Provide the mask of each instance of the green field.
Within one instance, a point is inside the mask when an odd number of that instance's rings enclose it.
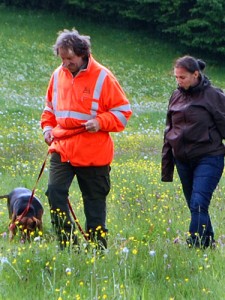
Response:
[[[109,251],[102,257],[90,251],[86,253],[83,236],[78,232],[81,245],[81,254],[59,250],[50,223],[48,202],[45,193],[48,175],[48,163],[37,187],[36,194],[41,200],[45,208],[43,232],[39,232],[37,238],[32,238],[31,243],[21,243],[19,235],[10,243],[8,239],[8,228],[9,220],[5,200],[0,200],[0,299],[9,300],[63,300],[67,299],[80,300],[108,299],[113,300],[173,300],[225,299],[224,271],[225,255],[225,226],[224,197],[225,181],[223,177],[214,195],[210,211],[218,245],[215,250],[205,250],[187,249],[186,240],[190,217],[183,196],[179,180],[175,173],[174,183],[161,183],[160,178],[160,168],[161,150],[167,105],[171,92],[176,86],[172,71],[173,62],[177,57],[186,53],[179,52],[175,46],[150,37],[144,32],[113,27],[109,25],[91,22],[76,16],[68,18],[61,14],[54,14],[42,12],[27,12],[10,10],[0,6],[0,77],[0,195],[8,193],[15,187],[22,186],[33,189],[47,152],[40,127],[40,116],[44,106],[46,89],[52,72],[61,61],[53,55],[52,48],[59,30],[76,27],[80,33],[91,36],[93,56],[115,73],[131,102],[133,115],[125,131],[112,134],[115,144],[115,158],[112,164],[111,182],[112,188],[108,198],[108,212],[107,223],[109,230]],[[224,64],[207,61],[207,73],[214,84],[225,89],[224,72]],[[85,226],[81,195],[75,181],[70,192],[72,205],[81,225]]]

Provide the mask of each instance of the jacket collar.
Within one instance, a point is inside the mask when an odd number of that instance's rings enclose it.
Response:
[[[210,81],[207,76],[203,75],[201,75],[200,80],[200,81],[196,86],[190,87],[186,90],[183,88],[178,86],[178,91],[179,89],[182,93],[187,94],[193,94],[199,92],[203,90],[207,87],[211,85]]]

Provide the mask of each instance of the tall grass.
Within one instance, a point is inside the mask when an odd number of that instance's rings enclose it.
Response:
[[[211,207],[211,212],[219,247],[214,251],[208,249],[204,251],[188,249],[185,242],[189,221],[189,215],[182,193],[180,183],[176,174],[173,184],[160,183],[160,156],[166,109],[169,96],[175,85],[171,72],[172,61],[181,54],[170,45],[148,37],[144,33],[115,28],[102,24],[92,23],[77,17],[69,18],[62,15],[39,12],[13,11],[0,6],[0,63],[1,67],[0,94],[0,164],[0,194],[5,194],[18,186],[24,186],[32,189],[35,183],[47,151],[39,124],[40,116],[44,106],[44,97],[50,75],[59,62],[52,54],[52,47],[59,29],[76,27],[81,33],[90,34],[93,45],[93,55],[115,73],[131,101],[134,113],[125,132],[112,135],[115,141],[115,159],[112,165],[112,189],[108,198],[108,206],[109,250],[104,256],[100,256],[91,251],[86,252],[83,237],[78,233],[81,245],[81,251],[79,255],[71,251],[59,251],[57,242],[51,228],[49,214],[49,209],[45,194],[48,174],[48,164],[35,192],[41,199],[45,209],[44,222],[44,230],[29,243],[21,243],[19,235],[10,243],[8,239],[8,217],[5,200],[0,201],[0,238],[1,242],[0,255],[0,299],[12,300],[16,298],[25,300],[48,299],[62,300],[67,299],[81,300],[114,299],[132,300],[171,299],[225,299],[224,276],[224,245],[225,241],[224,210],[224,177],[214,196]],[[83,207],[80,193],[76,181],[70,191],[72,204],[82,227],[84,223]],[[224,88],[223,74],[219,65],[209,63],[208,73],[216,85]]]

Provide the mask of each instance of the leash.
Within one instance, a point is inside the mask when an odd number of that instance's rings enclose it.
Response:
[[[87,242],[88,240],[89,242],[89,238],[82,228],[75,214],[73,209],[72,208],[71,204],[68,197],[68,205],[71,213],[73,217],[75,222],[78,227],[79,230]]]

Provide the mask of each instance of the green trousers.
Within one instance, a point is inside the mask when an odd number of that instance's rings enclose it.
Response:
[[[86,219],[86,232],[93,232],[99,227],[103,232],[107,232],[106,223],[106,197],[110,190],[110,166],[90,167],[74,167],[68,162],[61,162],[60,155],[57,153],[51,153],[48,187],[46,193],[49,202],[51,215],[51,221],[56,231],[59,235],[63,232],[69,234],[74,230],[75,226],[70,214],[68,203],[69,189],[74,178],[76,176],[77,180],[82,196],[84,207],[84,211]]]

